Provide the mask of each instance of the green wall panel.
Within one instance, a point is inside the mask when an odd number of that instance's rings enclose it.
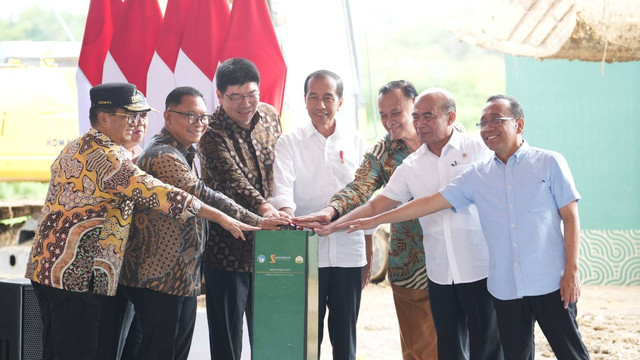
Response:
[[[522,104],[525,114],[525,138],[531,145],[560,152],[566,157],[582,197],[579,206],[582,230],[582,243],[581,254],[584,264],[581,268],[581,274],[587,283],[640,285],[640,195],[640,62],[605,64],[603,75],[600,63],[562,60],[544,60],[507,56],[505,60],[507,93],[517,98]]]

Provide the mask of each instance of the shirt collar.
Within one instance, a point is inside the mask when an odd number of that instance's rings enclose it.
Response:
[[[244,128],[239,125],[227,115],[224,109],[219,105],[215,113],[217,115],[216,117],[220,123],[221,126],[226,129],[233,130],[252,131],[260,120],[265,114],[262,112],[260,104],[258,104],[256,112],[251,120],[251,126],[248,130]]]
[[[459,151],[461,148],[461,139],[462,133],[453,127],[451,136],[448,141],[445,145],[442,150],[441,157],[447,152],[449,147]],[[423,143],[417,151],[420,151],[422,155],[424,155],[431,152],[426,144]]]
[[[524,158],[531,148],[527,142],[523,139],[521,145],[518,149],[511,157],[515,157],[515,162],[519,162]]]
[[[531,148],[529,144],[523,138],[521,146],[516,150],[516,151],[510,158],[514,158],[514,163],[518,163],[524,158]],[[493,158],[494,160],[503,165],[502,161],[497,156],[494,151]]]
[[[393,151],[399,151],[397,150],[404,151],[409,153],[413,152],[409,149],[409,147],[406,143],[406,142],[400,139],[393,139],[389,133],[387,133],[384,137],[385,142],[388,144],[390,150]]]
[[[447,147],[451,147],[458,151],[461,150],[461,141],[462,133],[458,130],[454,128],[452,130],[452,134],[448,142],[445,146],[445,149],[443,149],[444,151]]]
[[[307,139],[311,138],[314,134],[318,134],[320,136],[324,138],[324,136],[318,132],[311,121],[303,128],[303,134],[305,139]],[[339,137],[342,128],[341,123],[337,118],[335,121],[336,122],[336,126],[334,131],[332,135],[330,136],[334,136]]]
[[[95,128],[91,127],[87,133],[92,136],[97,138],[102,142],[106,144],[107,146],[116,145],[108,136]]]
[[[196,151],[195,147],[191,144],[187,149],[180,143],[178,141],[170,132],[163,127],[158,135],[161,140],[163,144],[169,145],[177,149],[187,160],[190,166],[195,156]]]

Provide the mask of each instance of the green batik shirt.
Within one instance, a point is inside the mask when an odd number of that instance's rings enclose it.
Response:
[[[341,216],[366,203],[375,191],[386,185],[395,170],[412,151],[403,140],[392,140],[389,134],[380,140],[366,153],[363,161],[356,173],[355,179],[344,188],[333,196],[330,204]],[[390,282],[398,286],[414,289],[427,289],[427,276],[423,243],[423,234],[419,222],[415,219],[413,220],[391,224],[391,229],[388,256],[388,277]]]

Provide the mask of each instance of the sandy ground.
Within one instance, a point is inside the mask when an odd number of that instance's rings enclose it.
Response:
[[[582,288],[582,296],[578,303],[578,321],[583,338],[593,360],[631,360],[640,359],[640,287],[596,286],[589,285]],[[357,360],[401,360],[400,342],[391,289],[386,281],[380,284],[367,286],[363,292],[358,327]],[[200,360],[209,358],[208,343],[204,298],[201,298],[196,329],[189,359]],[[541,331],[536,328],[536,359],[546,360],[555,358]],[[331,348],[328,336],[325,332],[320,360],[331,360]],[[249,343],[245,330],[244,348],[242,356],[243,360],[251,359]]]
[[[578,303],[578,321],[584,341],[593,359],[618,359],[623,360],[640,359],[640,287],[592,286],[583,286],[581,298]],[[368,285],[363,292],[360,315],[358,322],[358,337],[357,360],[397,360],[401,359],[398,329],[391,289],[387,282],[376,285]],[[538,327],[536,331],[536,359],[556,359]],[[324,335],[326,340],[323,344],[321,360],[331,360],[328,335]]]

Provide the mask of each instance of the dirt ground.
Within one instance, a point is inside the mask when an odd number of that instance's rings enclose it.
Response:
[[[618,359],[623,360],[640,359],[640,287],[597,286],[589,285],[582,288],[582,295],[578,303],[578,321],[581,333],[592,359],[597,360],[609,360]],[[363,292],[358,327],[357,360],[397,360],[401,359],[398,329],[391,289],[387,282],[367,286]],[[536,359],[556,359],[538,327],[536,333]],[[323,342],[321,360],[331,360],[327,334]]]

